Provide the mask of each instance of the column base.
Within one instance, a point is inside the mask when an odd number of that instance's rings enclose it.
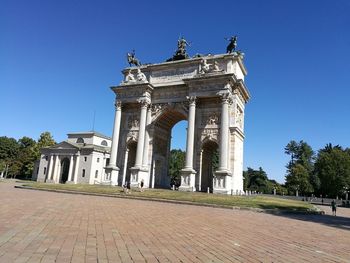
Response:
[[[214,173],[213,184],[213,193],[218,194],[231,194],[231,184],[232,174],[230,171],[226,170],[218,170]]]
[[[185,168],[180,171],[181,177],[181,184],[179,188],[179,191],[188,191],[192,192],[196,191],[195,184],[195,179],[196,171],[190,168]]]
[[[114,186],[118,185],[118,181],[119,171],[120,169],[116,166],[109,166],[105,168],[106,173],[110,175],[109,177],[111,181],[111,185]]]
[[[56,182],[54,180],[50,179],[48,180],[46,180],[45,183],[55,184]]]
[[[130,168],[131,173],[130,182],[130,187],[133,188],[139,188],[140,184],[143,179],[144,183],[143,189],[144,188],[148,188],[149,186],[149,171],[148,167],[134,167]]]

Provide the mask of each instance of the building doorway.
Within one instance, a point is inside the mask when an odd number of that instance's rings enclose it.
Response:
[[[70,162],[68,158],[64,158],[61,162],[61,168],[60,183],[66,183],[67,180],[68,182],[68,178]]]

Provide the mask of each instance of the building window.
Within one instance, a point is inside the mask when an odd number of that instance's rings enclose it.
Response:
[[[48,156],[45,156],[45,160],[47,161],[48,160]]]
[[[97,158],[97,163],[99,163],[100,159],[101,158]]]
[[[82,172],[82,177],[85,177],[85,169],[83,169]]]
[[[106,166],[108,166],[110,162],[110,158],[107,158],[106,161]]]
[[[106,140],[103,140],[101,143],[102,146],[108,146],[108,144]]]
[[[84,139],[80,137],[76,140],[76,143],[84,143]]]
[[[96,170],[95,173],[95,178],[98,178],[98,170]]]
[[[87,157],[84,157],[84,161],[86,162],[87,161]]]
[[[44,167],[44,172],[43,172],[45,176],[46,172],[46,169],[48,168]]]

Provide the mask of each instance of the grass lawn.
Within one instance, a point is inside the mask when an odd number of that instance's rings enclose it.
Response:
[[[210,194],[198,192],[185,192],[160,189],[146,189],[142,192],[138,189],[133,189],[127,196],[138,197],[143,197],[157,199],[161,199],[183,201],[187,201],[204,204],[212,204],[230,207],[254,208],[265,209],[287,210],[302,211],[306,212],[309,211],[316,211],[314,206],[306,202],[291,200],[259,195],[251,196],[236,196],[226,195]],[[115,187],[99,185],[75,184],[50,184],[33,182],[24,184],[26,186],[43,189],[61,190],[76,191],[90,193],[112,194],[113,195],[125,195],[121,187]]]

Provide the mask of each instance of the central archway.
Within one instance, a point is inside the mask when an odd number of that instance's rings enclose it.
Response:
[[[152,188],[169,188],[171,183],[169,172],[169,165],[171,146],[172,132],[172,128],[179,122],[184,120],[187,121],[187,113],[182,109],[171,108],[165,110],[159,117],[154,120],[153,125],[153,143],[152,166],[152,180],[151,184]],[[186,141],[186,133],[182,134],[182,138]]]

